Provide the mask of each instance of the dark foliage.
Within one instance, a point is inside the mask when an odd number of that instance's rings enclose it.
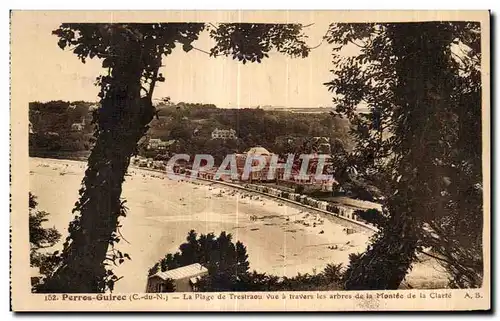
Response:
[[[49,213],[37,209],[38,204],[34,195],[29,192],[29,230],[30,252],[30,266],[38,268],[41,276],[49,275],[53,271],[54,267],[53,257],[55,253],[48,252],[47,249],[55,245],[61,239],[61,234],[54,228],[44,228],[42,224],[48,221],[47,217]],[[40,281],[41,277],[35,277],[32,281],[32,285],[35,289]]]
[[[378,210],[376,209],[369,209],[367,210],[357,210],[353,213],[358,217],[369,223],[373,224],[379,228],[381,228],[385,227],[386,221],[387,218]]]
[[[216,44],[211,50],[211,55],[216,56],[221,55],[230,56],[234,59],[237,59],[245,64],[247,61],[260,63],[262,59],[269,57],[269,53],[273,48],[282,53],[295,57],[307,57],[309,50],[304,41],[305,36],[302,33],[302,26],[298,24],[278,24],[226,23],[213,28],[210,32],[211,37],[216,40]],[[259,34],[259,38],[254,36]]]

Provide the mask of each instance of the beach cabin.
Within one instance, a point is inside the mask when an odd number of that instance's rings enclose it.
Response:
[[[193,292],[195,289],[197,281],[203,276],[208,274],[208,270],[199,263],[192,264],[163,272],[159,272],[149,277],[147,282],[146,293],[157,293],[166,292],[166,282],[169,278],[174,282],[176,292]]]

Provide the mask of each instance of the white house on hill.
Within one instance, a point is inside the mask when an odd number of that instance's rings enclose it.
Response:
[[[86,121],[85,117],[82,117],[81,121],[77,123],[73,123],[71,126],[71,129],[74,131],[83,131],[85,127],[86,123]]]
[[[165,150],[173,144],[177,142],[178,141],[174,140],[164,141],[159,138],[150,138],[148,142],[147,149],[152,150]]]
[[[233,129],[221,129],[215,128],[212,132],[211,136],[213,140],[214,139],[236,139],[236,131]]]

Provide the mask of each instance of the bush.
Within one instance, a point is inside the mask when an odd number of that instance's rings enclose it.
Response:
[[[328,283],[334,283],[339,284],[342,282],[343,276],[343,265],[341,264],[328,264],[325,268],[323,272],[323,274]]]
[[[41,253],[41,250],[49,248],[55,245],[61,239],[61,234],[54,228],[43,228],[41,224],[48,221],[49,213],[37,209],[38,204],[34,195],[29,192],[29,229],[30,251],[30,266],[38,268],[41,276],[32,278],[32,286],[34,291],[43,278],[52,274],[60,259],[57,251],[53,253]]]
[[[151,268],[148,273],[149,277],[161,270],[162,272],[195,263],[199,263],[208,269],[208,276],[201,279],[197,286],[200,291],[233,291],[236,283],[247,273],[249,268],[248,257],[245,246],[240,242],[233,243],[231,234],[222,231],[218,238],[212,232],[206,235],[202,234],[198,237],[195,231],[191,229],[186,239],[187,242],[180,245],[179,250],[181,251],[173,254],[168,254]]]
[[[382,227],[383,226],[385,222],[385,218],[379,210],[375,209],[369,209],[367,210],[357,210],[353,213],[361,219],[378,227]]]

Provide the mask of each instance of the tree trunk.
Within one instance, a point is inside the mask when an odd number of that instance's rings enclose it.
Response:
[[[62,255],[62,266],[43,285],[39,292],[69,292],[90,293],[103,292],[110,286],[108,282],[110,274],[105,267],[105,262],[111,263],[109,251],[115,240],[119,217],[126,215],[120,199],[124,180],[131,157],[136,151],[137,143],[145,133],[153,116],[153,108],[149,97],[140,99],[141,79],[144,68],[144,54],[139,42],[131,41],[119,52],[122,56],[110,70],[109,77],[103,83],[101,106],[94,117],[97,127],[95,134],[97,139],[88,161],[88,165],[80,192],[80,198],[73,211],[79,213],[68,229],[70,233]]]
[[[421,227],[420,222],[415,217],[415,213],[406,213],[398,212],[392,215],[374,243],[369,247],[367,251],[357,258],[351,261],[350,265],[344,276],[345,280],[344,287],[348,290],[398,289],[416,257],[416,250],[419,244],[419,231]],[[400,199],[401,203],[406,205],[404,200]]]

